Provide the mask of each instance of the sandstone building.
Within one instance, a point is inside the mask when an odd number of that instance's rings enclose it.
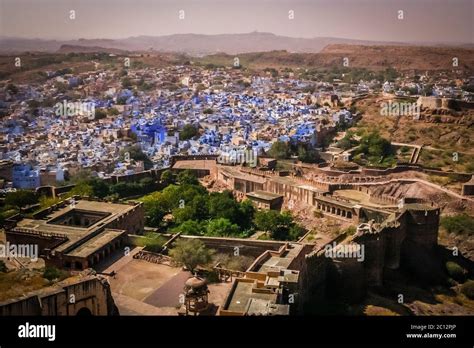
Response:
[[[57,267],[73,270],[81,270],[95,266],[106,258],[114,251],[124,247],[128,239],[128,234],[142,234],[144,227],[144,211],[141,203],[119,204],[81,199],[71,204],[62,203],[37,213],[31,218],[23,218],[12,222],[6,226],[6,240],[13,244],[38,244],[40,256],[44,258],[47,265],[53,265]]]
[[[119,315],[118,311],[111,294],[109,284],[105,278],[95,275],[88,270],[76,276],[65,280],[54,285],[31,293],[23,297],[9,300],[0,303],[0,316],[15,316],[19,315],[38,316],[63,316],[86,315]]]

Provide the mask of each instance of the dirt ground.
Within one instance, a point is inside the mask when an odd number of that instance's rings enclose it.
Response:
[[[108,267],[104,272],[108,273],[114,270],[116,273],[116,277],[109,277],[112,293],[116,304],[120,311],[121,315],[177,315],[179,307],[179,295],[182,293],[185,281],[192,275],[188,272],[184,271],[178,267],[172,267],[161,264],[156,264],[141,260],[135,259],[129,256],[124,256]],[[218,283],[209,285],[209,301],[212,305],[213,310],[211,314],[215,314],[224,301],[231,286],[231,282],[227,283]]]
[[[173,277],[177,275],[182,269],[159,264],[155,264],[141,260],[133,259],[120,269],[116,270],[117,274],[115,277],[109,277],[112,291],[142,301],[152,293]]]

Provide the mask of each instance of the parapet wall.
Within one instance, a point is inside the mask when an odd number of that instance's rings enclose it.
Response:
[[[121,182],[136,182],[140,180],[140,179],[147,178],[158,179],[161,177],[161,173],[170,168],[163,168],[161,169],[152,169],[131,174],[125,175],[113,175],[107,178],[103,179],[104,181],[108,183],[113,184]]]
[[[111,229],[126,230],[128,234],[142,234],[144,230],[145,220],[145,213],[144,208],[142,203],[138,203],[135,208],[122,215],[116,219],[111,223],[106,225],[106,227]]]
[[[219,252],[228,253],[234,253],[234,251],[238,250],[239,255],[255,257],[259,256],[268,250],[277,251],[287,243],[283,241],[257,240],[241,239],[235,238],[213,237],[180,235],[180,238],[185,239],[197,239],[202,241],[207,248],[213,249]]]
[[[170,166],[172,167],[177,161],[192,160],[216,160],[216,162],[219,156],[220,155],[175,155],[170,158]]]

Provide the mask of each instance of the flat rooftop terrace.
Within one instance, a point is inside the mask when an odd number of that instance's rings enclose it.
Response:
[[[272,193],[264,191],[255,191],[246,194],[247,196],[263,200],[270,201],[284,197],[283,196],[283,195]]]
[[[18,222],[14,230],[19,230],[23,229],[23,232],[34,234],[48,234],[52,233],[65,236],[68,240],[64,243],[58,246],[55,250],[59,251],[63,251],[90,234],[95,232],[99,228],[103,227],[112,222],[120,216],[125,214],[136,208],[136,205],[110,203],[106,202],[80,200],[75,203],[74,208],[68,206],[57,210],[53,212],[44,219],[40,219],[24,218]],[[73,226],[65,224],[58,224],[57,220],[74,210],[81,212],[96,212],[105,213],[103,218],[88,226]]]
[[[253,271],[261,273],[266,273],[269,271],[278,271],[288,269],[291,263],[298,254],[303,250],[303,245],[299,244],[290,244],[288,249],[287,249],[280,255],[273,255],[265,261]]]
[[[264,177],[259,176],[241,172],[238,168],[228,167],[222,167],[221,165],[221,172],[222,172],[228,176],[238,179],[250,181],[260,183],[265,183],[267,179]]]
[[[126,232],[122,230],[106,229],[104,231],[93,237],[77,247],[67,254],[68,256],[81,257],[87,257],[95,252],[105,245],[109,243]]]
[[[250,300],[255,299],[265,300],[267,302],[271,302],[275,303],[277,298],[276,294],[268,292],[268,293],[253,292],[254,282],[243,281],[239,278],[236,282],[236,286],[231,299],[226,309],[230,311],[237,312],[245,313]]]
[[[179,160],[173,165],[172,169],[186,169],[203,170],[207,170],[212,169],[216,167],[216,161],[214,160]]]

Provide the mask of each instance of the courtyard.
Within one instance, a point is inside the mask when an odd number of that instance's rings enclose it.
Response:
[[[178,315],[178,310],[180,306],[180,296],[183,291],[184,284],[191,274],[179,267],[174,267],[163,264],[157,264],[146,261],[133,258],[133,255],[138,252],[142,248],[134,248],[130,254],[117,259],[103,270],[103,273],[108,274],[115,272],[115,276],[109,276],[109,281],[113,297],[121,315]],[[209,302],[212,309],[209,314],[216,314],[218,309],[223,303],[232,283],[213,283],[208,285],[209,291]]]

